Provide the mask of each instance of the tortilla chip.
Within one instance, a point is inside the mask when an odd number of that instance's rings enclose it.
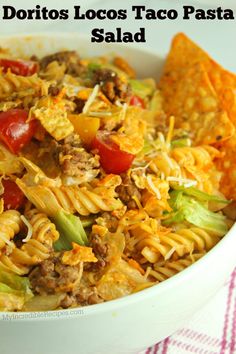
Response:
[[[111,139],[118,145],[121,150],[131,154],[135,154],[139,153],[142,149],[144,145],[144,136],[146,132],[147,124],[147,116],[149,119],[149,116],[145,111],[139,107],[132,106],[128,107],[123,121],[122,128],[115,134],[111,136]]]
[[[62,259],[62,263],[67,265],[74,266],[80,263],[81,262],[97,262],[98,260],[93,253],[93,251],[91,247],[80,246],[80,245],[73,242],[72,243],[73,249],[69,251],[64,252]]]
[[[223,109],[220,101],[210,81],[203,65],[198,63],[186,71],[184,75],[175,86],[175,92],[172,97],[172,99],[168,106],[168,113],[176,116],[176,127],[189,132],[195,145],[206,144],[211,144],[228,139],[234,134],[234,127],[229,119],[227,114]]]
[[[224,155],[223,158],[216,161],[216,164],[219,170],[223,173],[220,184],[220,191],[224,194],[227,199],[231,199],[236,200],[236,157],[235,159],[236,153],[236,132],[233,137],[222,146],[221,151]]]
[[[203,50],[193,42],[183,33],[179,33],[173,38],[171,49],[169,53],[164,67],[164,71],[159,86],[162,91],[164,98],[164,105],[168,112],[168,105],[171,101],[174,94],[177,83],[183,76],[186,70],[199,63],[201,63],[205,68],[210,81],[216,92],[220,96],[224,108],[228,114],[232,116],[232,120],[236,120],[236,100],[235,103],[235,109],[233,113],[227,108],[231,107],[224,100],[224,92],[225,88],[236,89],[236,75],[225,70],[217,63]]]
[[[230,119],[236,128],[236,85],[235,88],[226,88],[223,90],[222,91],[221,97],[222,103],[223,108],[226,110]]]
[[[33,117],[39,120],[44,128],[55,140],[59,141],[66,138],[68,136],[74,131],[74,128],[67,116],[67,112],[65,107],[65,103],[62,99],[61,102],[56,102],[50,99],[50,97],[43,97],[35,106],[31,108],[31,113]]]

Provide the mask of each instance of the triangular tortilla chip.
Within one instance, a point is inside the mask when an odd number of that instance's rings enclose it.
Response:
[[[168,113],[176,116],[176,127],[188,131],[195,145],[204,144],[211,144],[228,139],[234,134],[234,127],[229,119],[227,113],[222,108],[221,102],[212,86],[204,67],[202,64],[198,63],[186,70],[175,86],[175,91],[172,96],[171,100],[168,105]]]
[[[200,63],[204,65],[212,85],[222,100],[223,107],[232,118],[230,120],[236,120],[236,98],[234,103],[235,107],[235,112],[228,111],[229,106],[224,100],[224,92],[225,88],[232,89],[236,89],[236,75],[225,70],[217,63],[203,50],[192,41],[183,33],[179,33],[173,38],[171,49],[169,53],[164,67],[164,71],[159,84],[165,99],[165,106],[168,112],[168,105],[171,101],[177,84],[179,80],[190,67],[198,63]]]
[[[223,158],[219,159],[217,162],[217,168],[223,173],[220,184],[220,188],[221,192],[225,195],[226,198],[236,200],[236,134],[235,132],[234,136],[221,147],[221,151],[223,155]]]

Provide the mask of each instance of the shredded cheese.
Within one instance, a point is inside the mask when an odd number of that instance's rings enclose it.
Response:
[[[168,251],[164,258],[165,260],[166,261],[170,259],[173,254],[176,250],[176,248],[174,247],[172,247],[169,252]]]
[[[28,242],[31,238],[33,234],[33,228],[31,224],[29,222],[25,217],[26,216],[21,215],[20,217],[24,224],[26,225],[27,229],[28,229],[26,239],[25,237],[22,241],[25,243]]]
[[[96,98],[98,94],[99,90],[99,86],[100,87],[97,83],[94,88],[87,101],[86,102],[86,103],[83,109],[83,113],[86,114],[88,111],[90,107]]]
[[[133,199],[140,210],[143,210],[143,208],[138,198],[136,198],[138,197],[134,195],[133,197],[132,195],[132,199]]]
[[[88,115],[92,117],[98,117],[98,118],[106,116],[112,116],[112,113],[110,112],[104,112],[100,111],[102,112],[89,112]]]
[[[171,158],[166,154],[168,153],[163,152],[162,155],[164,159],[165,159],[167,163],[170,168],[170,169],[174,169],[175,167],[172,161],[171,162]]]
[[[116,100],[115,105],[119,107],[122,107],[122,105],[120,101],[118,100]]]
[[[160,132],[158,132],[158,137],[161,143],[163,144],[167,143],[165,141],[165,139],[164,135]]]
[[[158,199],[160,200],[161,199],[161,195],[159,190],[158,189],[154,184],[150,175],[146,177],[146,179],[150,187],[153,191],[155,194],[157,198]]]
[[[170,176],[165,179],[170,182],[177,182],[181,187],[182,185],[187,188],[188,188],[192,186],[196,186],[197,185],[197,181],[195,180],[193,180],[185,178],[181,178]]]
[[[124,103],[122,107],[121,113],[120,114],[120,118],[122,122],[125,118],[126,114],[126,112],[128,107],[127,103]]]
[[[166,139],[166,145],[167,143],[169,147],[172,139],[173,133],[174,128],[175,120],[174,116],[171,116],[170,119],[168,133]]]

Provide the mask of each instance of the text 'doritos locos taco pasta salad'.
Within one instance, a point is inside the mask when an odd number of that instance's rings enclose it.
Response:
[[[14,58],[9,50],[0,50],[0,311],[25,311],[50,310],[95,304],[125,296],[166,280],[199,259],[227,233],[235,220],[236,148],[235,126],[236,122],[236,75],[226,71],[182,33],[174,38],[160,81],[156,83],[152,78],[138,80],[132,65],[119,56],[110,57],[82,58],[74,51],[59,52],[40,59],[35,56],[27,59]]]

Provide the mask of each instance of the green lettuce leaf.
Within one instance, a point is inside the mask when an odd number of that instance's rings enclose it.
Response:
[[[198,227],[202,228],[219,236],[223,236],[227,233],[228,229],[225,216],[221,214],[210,211],[199,201],[189,196],[184,195],[183,191],[174,191],[170,193],[171,198],[169,203],[173,210],[169,215],[164,221],[164,225],[169,225],[173,223],[180,223],[186,221]]]
[[[173,140],[171,143],[171,147],[173,148],[186,147],[191,146],[191,140],[188,138],[181,138],[179,139]]]
[[[88,241],[86,233],[84,229],[81,221],[79,217],[72,214],[66,213],[61,210],[52,219],[55,224],[58,231],[59,231],[60,235],[59,239],[54,244],[54,249],[57,251],[68,250],[72,249],[72,242],[78,243],[83,246],[88,244]]]
[[[181,191],[186,195],[192,196],[196,198],[201,201],[212,201],[221,203],[226,204],[228,204],[232,201],[227,200],[215,195],[211,195],[207,193],[203,192],[198,189],[194,187],[189,187],[189,188],[177,186],[173,188],[178,191]]]
[[[6,270],[0,265],[0,311],[8,311],[21,310],[25,302],[32,298],[33,294],[30,289],[29,282],[28,278],[19,276]]]
[[[143,99],[144,99],[147,97],[152,95],[155,89],[155,85],[152,80],[148,80],[130,80],[129,82],[131,86],[133,94],[138,96]]]

